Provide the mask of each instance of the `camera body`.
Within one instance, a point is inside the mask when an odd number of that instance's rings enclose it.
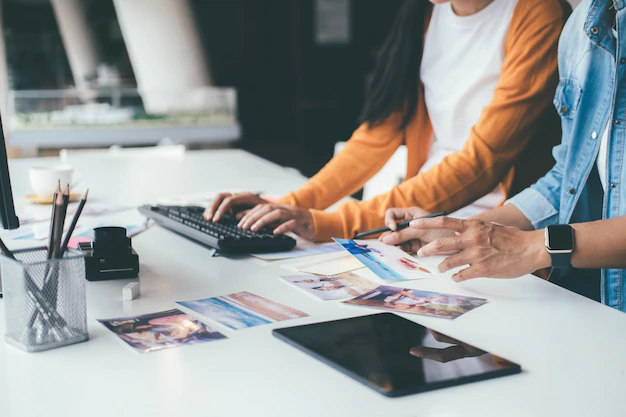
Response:
[[[128,279],[138,277],[139,271],[139,257],[132,247],[130,238],[126,236],[126,229],[122,227],[99,227],[94,230],[94,238],[92,243],[80,243],[79,248],[85,255],[86,280],[91,281],[98,281],[120,279]]]

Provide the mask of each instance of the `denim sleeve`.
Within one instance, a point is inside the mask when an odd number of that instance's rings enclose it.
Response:
[[[512,204],[517,207],[532,224],[535,229],[541,229],[551,224],[555,224],[559,223],[559,215],[563,176],[563,169],[567,152],[567,144],[562,144],[554,148],[553,154],[557,164],[543,177],[530,187],[508,200],[505,204]]]

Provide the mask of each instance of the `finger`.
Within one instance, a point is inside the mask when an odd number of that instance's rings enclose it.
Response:
[[[385,222],[386,226],[390,228],[393,232],[397,230],[397,221],[402,220],[407,220],[412,218],[408,209],[404,208],[391,208],[386,210],[385,217]]]
[[[454,252],[460,251],[468,247],[469,243],[465,241],[462,236],[455,236],[453,237],[447,237],[436,240],[427,244],[420,249],[417,254],[420,257],[426,257],[445,253]]]
[[[289,232],[294,231],[297,226],[297,222],[295,219],[291,219],[277,227],[273,232],[276,235],[284,234]]]
[[[238,227],[242,227],[244,223],[246,223],[250,217],[254,215],[257,211],[265,207],[267,205],[257,205],[251,209],[246,212],[240,220],[238,224]]]
[[[391,245],[397,245],[413,240],[420,239],[425,235],[426,231],[410,228],[406,228],[399,231],[394,232],[390,233],[385,237],[383,239],[383,243]]]
[[[214,213],[212,220],[214,222],[218,222],[230,208],[233,200],[234,196],[230,195],[232,196],[225,197],[222,201],[219,206]]]
[[[261,217],[255,222],[254,222],[250,228],[251,231],[255,232],[267,225],[278,222],[282,219],[289,220],[288,215],[289,214],[279,209],[275,209]]]
[[[215,213],[214,221],[218,221],[227,211],[233,209],[234,207],[241,206],[245,207],[248,206],[252,207],[260,204],[259,197],[254,194],[248,193],[242,193],[244,194],[227,195],[222,201],[219,207]]]
[[[466,265],[480,261],[480,256],[474,251],[470,249],[466,249],[454,255],[448,256],[438,267],[439,271],[443,273],[447,272],[453,269]]]
[[[213,200],[209,206],[208,206],[203,215],[206,220],[209,221],[211,220],[215,212],[221,204],[223,200],[229,196],[231,195],[229,194],[223,193],[219,193]]]
[[[442,229],[451,230],[457,232],[464,232],[468,226],[468,222],[464,220],[445,216],[441,217],[434,218],[416,219],[410,223],[410,227],[416,229]]]
[[[244,211],[237,212],[235,216],[236,220],[241,220],[246,214],[250,212],[250,210],[242,210]]]
[[[270,205],[264,205],[262,206],[258,206],[251,210],[249,214],[240,221],[240,228],[244,229],[248,229],[254,224],[262,217],[275,209]]]
[[[473,265],[469,267],[460,271],[452,276],[452,280],[458,283],[461,282],[477,278],[482,278],[486,275],[482,266],[478,265]]]

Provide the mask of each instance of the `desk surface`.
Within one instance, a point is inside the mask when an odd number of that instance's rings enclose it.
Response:
[[[411,282],[406,286],[488,298],[490,303],[453,321],[409,315],[405,317],[522,364],[524,372],[519,375],[397,399],[387,399],[271,336],[272,328],[374,313],[368,309],[317,300],[278,279],[285,271],[277,264],[250,258],[234,259],[208,257],[208,250],[156,226],[135,238],[133,244],[140,256],[142,295],[136,301],[123,303],[120,290],[128,281],[87,283],[90,342],[36,354],[24,353],[0,341],[0,415],[4,417],[47,416],[135,416],[190,415],[347,416],[595,416],[623,416],[626,409],[626,315],[530,276],[514,280],[477,280],[459,285],[444,277]],[[80,157],[70,162],[84,175],[83,184],[90,187],[91,200],[139,204],[167,196],[229,188],[258,190],[280,194],[298,187],[306,180],[240,150],[189,153],[183,158],[148,159]],[[311,317],[232,332],[224,331],[228,340],[141,354],[135,353],[95,320],[160,311],[177,307],[173,302],[243,291],[250,291],[307,312]],[[57,163],[57,159],[13,160],[10,166],[18,207],[23,208],[28,189],[28,166]],[[0,334],[4,334],[4,301],[0,299]],[[138,215],[133,211],[118,215],[130,217]]]

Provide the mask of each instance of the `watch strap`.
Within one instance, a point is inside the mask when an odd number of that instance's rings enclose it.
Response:
[[[559,269],[569,268],[571,265],[571,259],[572,253],[550,253],[552,262],[552,268]]]

